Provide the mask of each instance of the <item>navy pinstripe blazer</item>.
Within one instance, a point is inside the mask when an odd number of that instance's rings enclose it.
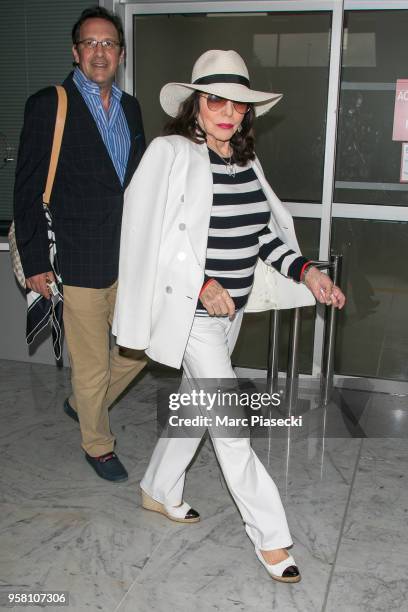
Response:
[[[67,92],[68,104],[67,116],[59,161],[51,198],[51,205],[60,267],[64,284],[94,288],[108,287],[116,280],[118,272],[119,249],[124,190],[129,182],[143,154],[145,147],[144,132],[139,104],[133,96],[123,93],[121,102],[130,130],[131,144],[124,185],[122,186],[95,122],[84,100],[73,82],[71,73],[63,84]],[[31,96],[26,103],[23,128],[21,133],[14,192],[14,213],[17,242],[25,275],[29,277],[49,270],[47,231],[42,206],[42,197],[48,171],[57,107],[57,95],[54,87],[48,87]]]

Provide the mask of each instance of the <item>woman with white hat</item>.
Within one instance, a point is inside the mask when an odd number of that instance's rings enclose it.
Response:
[[[152,359],[173,367],[183,367],[184,380],[236,378],[230,358],[240,327],[244,308],[263,310],[312,304],[315,300],[341,308],[346,300],[340,289],[301,255],[290,216],[267,182],[254,152],[253,122],[255,117],[264,114],[280,100],[283,95],[252,90],[245,62],[235,51],[210,50],[200,56],[193,69],[191,83],[169,83],[162,88],[159,100],[166,113],[172,117],[166,128],[166,135],[155,139],[148,148],[126,192],[122,228],[118,294],[113,328],[119,345],[144,350]],[[298,582],[300,574],[293,558],[286,550],[292,543],[283,507],[275,484],[252,449],[248,437],[214,437],[210,430],[214,449],[231,494],[240,512],[258,558],[272,578],[284,582]],[[185,472],[199,445],[201,437],[160,437],[141,483],[143,508],[161,513],[171,520],[187,523],[197,522],[201,517],[183,499]]]

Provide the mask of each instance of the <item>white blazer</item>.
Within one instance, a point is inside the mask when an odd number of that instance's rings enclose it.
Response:
[[[120,252],[118,288],[113,327],[119,346],[145,350],[152,359],[175,368],[180,367],[194,317],[198,296],[203,283],[208,235],[213,196],[212,173],[206,144],[196,144],[181,136],[157,137],[148,147],[125,193]],[[315,304],[314,297],[305,286],[285,277],[259,259],[256,267],[254,284],[248,304],[248,311],[288,308]],[[258,160],[254,160],[252,165],[271,208],[270,228],[294,251],[299,252],[292,218],[268,184]]]

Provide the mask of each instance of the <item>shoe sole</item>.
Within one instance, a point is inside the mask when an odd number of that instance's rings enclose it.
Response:
[[[141,489],[142,501],[142,506],[145,510],[156,512],[161,514],[170,520],[175,522],[186,523],[196,523],[200,521],[200,517],[195,517],[190,519],[186,519],[178,518],[171,516],[166,510],[163,504],[155,500],[142,490]]]
[[[124,482],[128,480],[128,476],[114,479],[107,478],[98,473],[94,467],[94,470],[97,476],[106,482],[116,483],[120,483]]]
[[[269,574],[272,579],[280,582],[287,583],[296,583],[300,581],[301,579],[301,575],[300,575],[293,577],[282,577],[276,576]]]

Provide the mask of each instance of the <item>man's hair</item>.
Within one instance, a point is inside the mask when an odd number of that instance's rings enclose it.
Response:
[[[125,40],[122,22],[119,16],[115,15],[103,7],[95,5],[84,10],[75,24],[72,29],[72,39],[74,46],[79,42],[80,34],[80,28],[85,21],[92,18],[97,18],[104,19],[113,24],[117,31],[119,44],[121,48],[125,48]]]

